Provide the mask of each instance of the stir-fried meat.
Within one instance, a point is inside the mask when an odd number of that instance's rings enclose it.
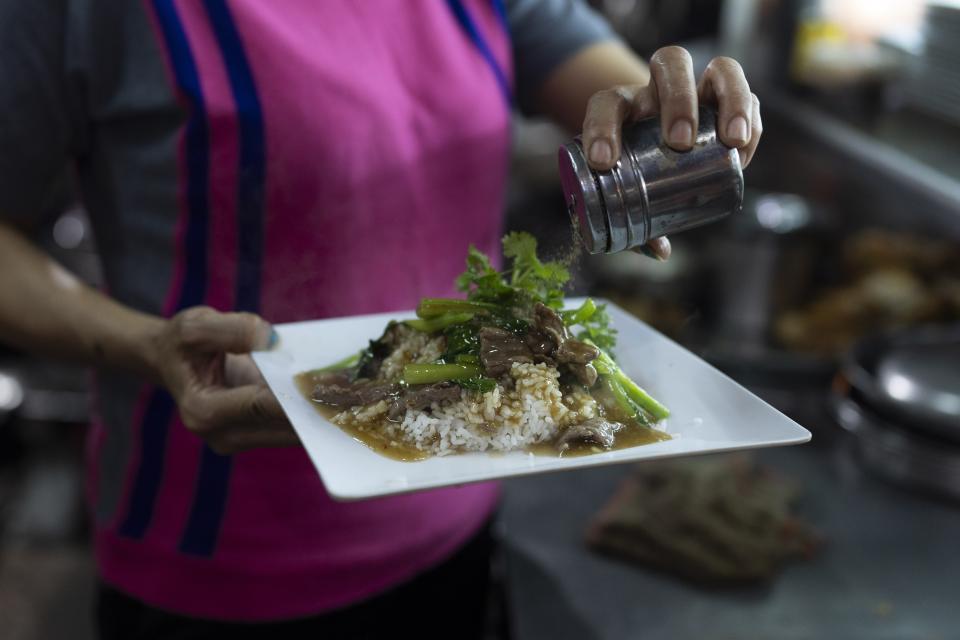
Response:
[[[508,372],[514,362],[525,363],[534,363],[533,353],[522,337],[508,331],[493,327],[484,327],[479,331],[480,347],[480,358],[487,375],[496,378]]]
[[[595,385],[598,376],[595,368],[590,363],[599,356],[599,350],[594,346],[573,338],[560,317],[556,312],[545,305],[538,303],[534,309],[534,322],[538,333],[549,338],[554,348],[551,355],[560,365],[564,365],[577,379],[582,384],[589,387]]]
[[[597,416],[580,424],[568,427],[557,441],[558,450],[563,453],[574,443],[581,443],[594,445],[606,449],[611,449],[615,441],[615,434],[624,426],[620,423],[608,421]]]
[[[459,400],[461,396],[461,387],[454,383],[450,382],[441,382],[435,384],[408,388],[401,397],[407,408],[418,410],[424,409],[435,403],[439,403],[449,400]]]
[[[590,344],[572,338],[564,341],[557,349],[554,355],[558,362],[565,363],[586,365],[590,363],[599,356],[599,352],[598,348]]]
[[[400,421],[408,409],[423,410],[436,403],[459,400],[461,396],[461,387],[452,382],[441,382],[436,384],[409,387],[393,401],[388,413],[388,419],[395,422]]]
[[[589,363],[585,364],[567,363],[566,367],[579,382],[588,388],[592,387],[597,381],[598,377],[598,373],[595,367]]]
[[[555,348],[552,340],[544,333],[535,329],[530,329],[524,334],[523,339],[527,346],[533,354],[534,362],[538,363],[542,362],[552,366],[556,365],[553,355]]]
[[[398,388],[396,384],[380,383],[367,381],[351,382],[347,373],[341,372],[331,372],[320,377],[312,393],[313,400],[325,404],[343,408],[369,404],[389,397],[397,392]]]
[[[552,309],[541,303],[537,303],[534,308],[534,322],[537,329],[548,336],[553,343],[555,348],[563,344],[566,340],[571,338],[569,331],[558,314]]]
[[[513,363],[546,363],[552,366],[563,365],[585,386],[589,387],[596,383],[597,373],[591,362],[599,356],[599,350],[594,346],[573,338],[558,314],[547,306],[539,303],[534,307],[534,325],[522,336],[495,327],[485,327],[480,330],[480,359],[488,376],[499,377],[508,372]]]

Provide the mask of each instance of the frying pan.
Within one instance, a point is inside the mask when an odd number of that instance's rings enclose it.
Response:
[[[844,356],[841,366],[841,375],[851,387],[851,396],[880,415],[906,428],[960,442],[960,325],[932,325],[880,334],[862,340]]]

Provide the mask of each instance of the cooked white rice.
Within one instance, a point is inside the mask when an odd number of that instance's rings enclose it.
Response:
[[[499,385],[487,394],[464,389],[458,401],[435,404],[426,410],[408,410],[400,423],[392,423],[385,418],[390,404],[384,401],[343,411],[334,416],[333,421],[340,425],[378,429],[383,436],[435,455],[442,455],[470,451],[506,451],[519,449],[554,438],[561,429],[597,416],[599,406],[589,393],[578,391],[562,395],[558,381],[559,373],[556,368],[543,364],[521,364],[515,363],[508,374],[513,384]],[[384,361],[379,378],[392,379],[398,378],[404,365],[413,362],[432,362],[441,356],[442,338],[432,339],[417,331],[409,331],[397,349]]]

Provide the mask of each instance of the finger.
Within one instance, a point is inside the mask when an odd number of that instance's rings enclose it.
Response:
[[[259,385],[248,385],[226,389],[208,389],[195,391],[181,401],[180,408],[182,420],[188,428],[202,437],[207,437],[219,432],[226,432],[232,430],[289,430],[291,427],[277,399],[267,387]]]
[[[651,58],[651,77],[658,93],[661,118],[661,126],[665,142],[674,149],[683,151],[692,148],[698,126],[698,102],[692,58],[685,49],[675,46],[660,48]]]
[[[717,131],[720,140],[729,147],[742,149],[751,141],[753,107],[750,89],[742,68],[738,62],[729,57],[716,57],[709,63],[701,79],[698,91],[702,102],[716,104],[718,108]]]
[[[741,165],[745,168],[749,165],[754,156],[762,134],[762,123],[759,100],[755,95],[752,95],[752,115],[751,124],[752,128],[750,141],[745,147],[738,149],[741,159]]]
[[[242,312],[222,313],[206,307],[196,307],[181,312],[173,320],[180,344],[186,348],[206,352],[250,353],[250,351],[270,348],[276,341],[276,334],[269,323],[255,314]]]
[[[593,168],[599,170],[607,170],[613,167],[620,156],[621,142],[621,126],[630,114],[638,87],[623,86],[598,92],[591,97],[588,103],[582,131],[582,144],[587,153],[588,164]]]
[[[234,354],[228,354],[225,360],[224,370],[225,372],[225,384],[229,387],[237,387],[247,385],[261,385],[265,383],[259,369],[251,357],[247,354],[238,355]]]
[[[659,261],[664,261],[668,259],[672,252],[672,247],[669,240],[666,236],[650,239],[645,245],[635,248],[634,251],[642,254]]]

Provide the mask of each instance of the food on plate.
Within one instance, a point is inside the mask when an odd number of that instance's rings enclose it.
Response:
[[[538,259],[536,239],[526,233],[510,233],[503,238],[504,256],[512,261],[508,270],[499,273],[486,255],[470,247],[466,270],[456,281],[466,299],[425,298],[419,303],[416,319],[389,322],[383,333],[360,352],[335,365],[299,374],[298,387],[338,426],[376,450],[404,461],[471,451],[508,451],[522,449],[555,455],[590,453],[670,439],[661,427],[669,411],[624,374],[610,353],[617,339],[605,306],[588,299],[576,308],[564,310],[564,286],[570,275],[563,263]]]

